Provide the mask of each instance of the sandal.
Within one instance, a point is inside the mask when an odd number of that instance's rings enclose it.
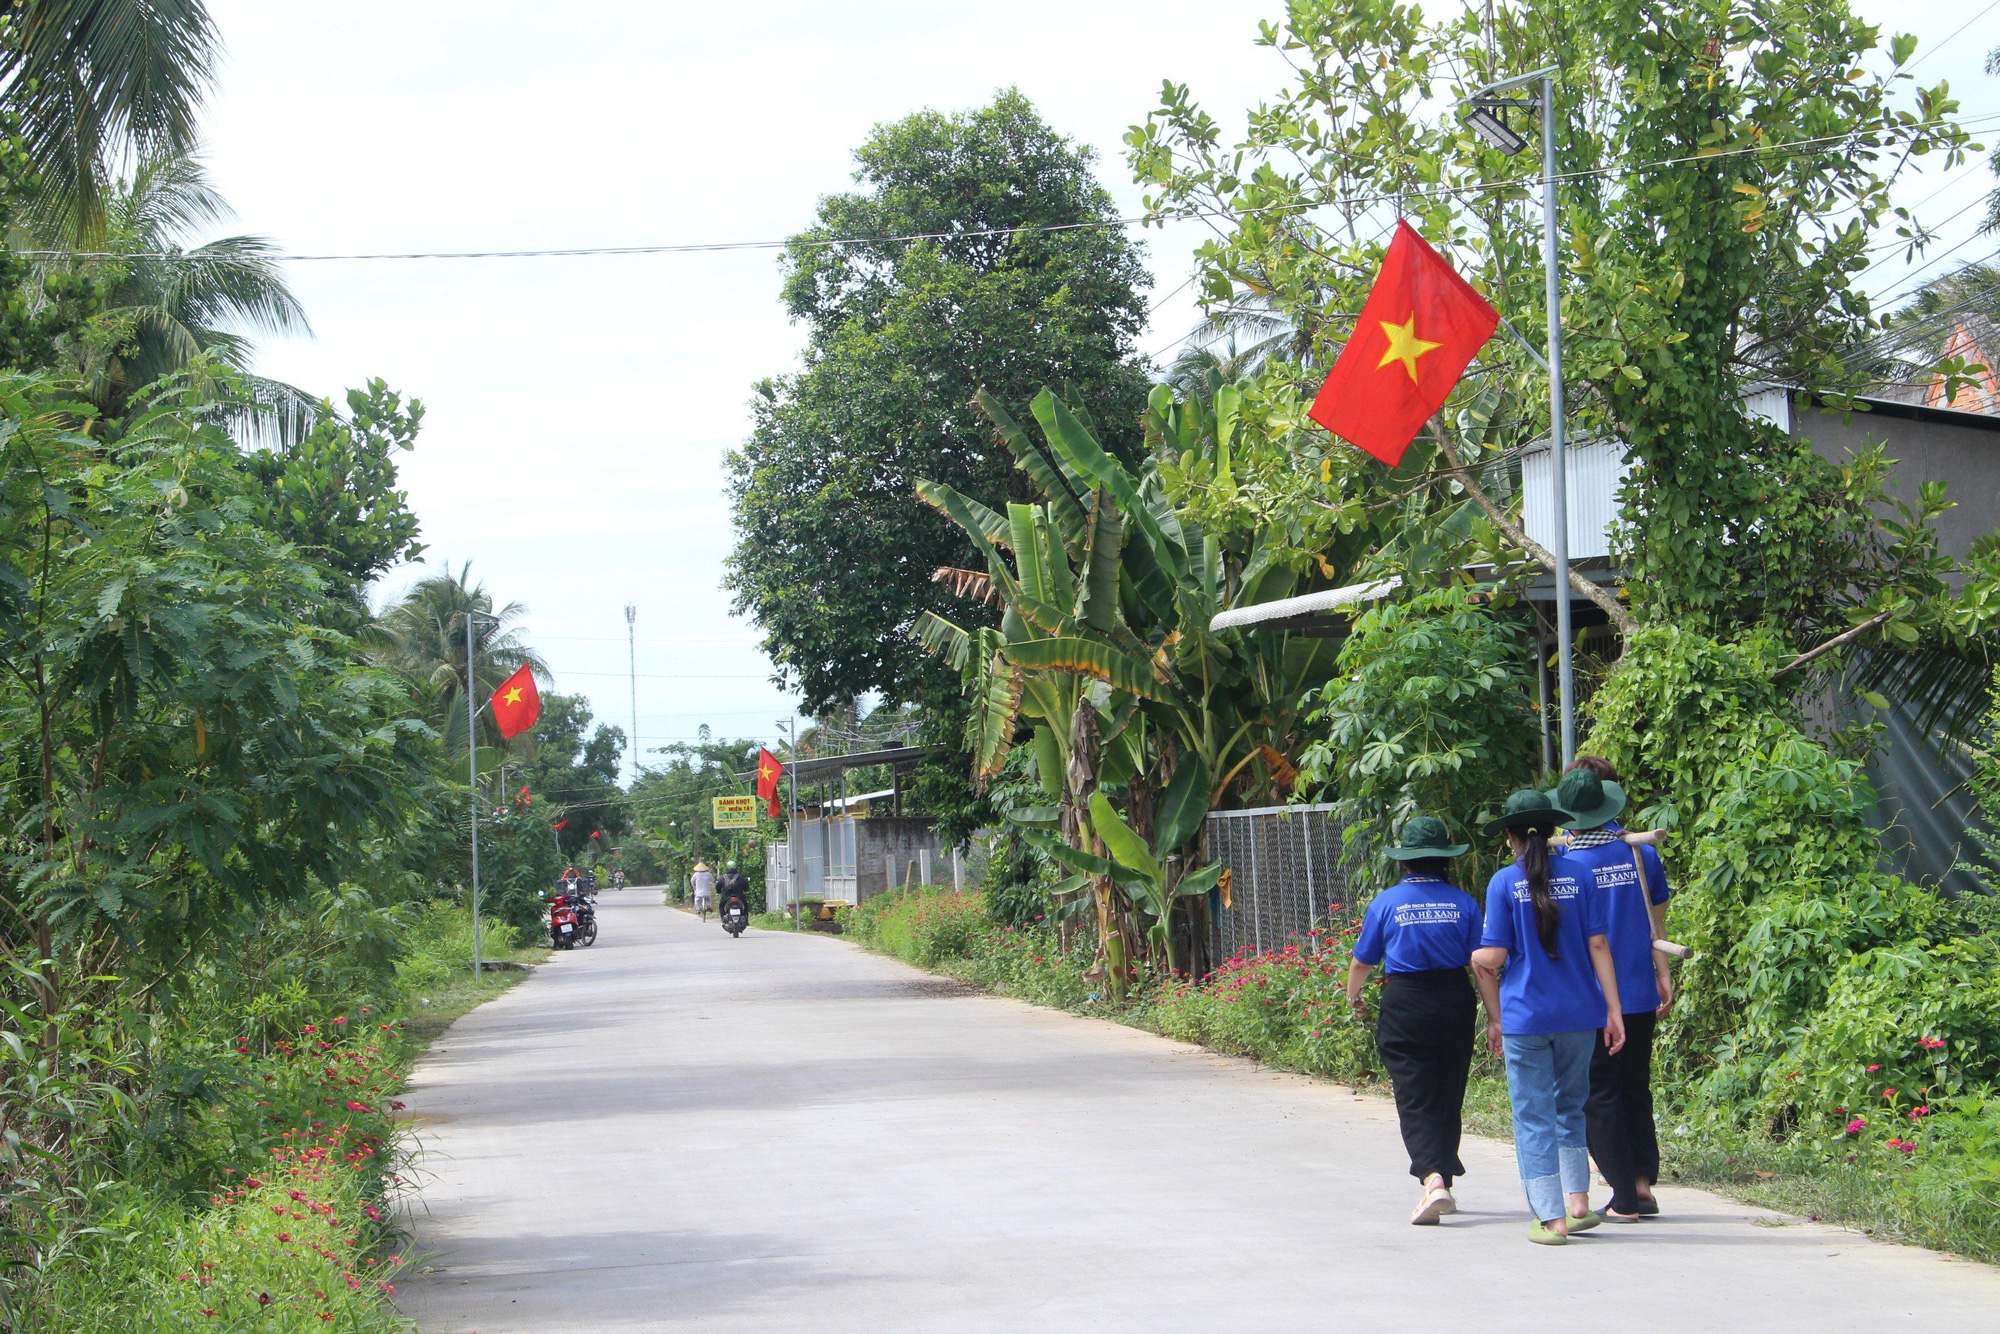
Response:
[[[1637,1209],[1637,1214],[1642,1217],[1651,1217],[1658,1216],[1661,1211],[1661,1207],[1656,1197],[1641,1197],[1638,1202]]]
[[[1588,1211],[1581,1215],[1572,1215],[1567,1217],[1567,1227],[1571,1235],[1596,1228],[1603,1220],[1602,1216],[1595,1211]]]
[[[1608,1206],[1602,1212],[1602,1216],[1605,1221],[1617,1224],[1636,1224],[1643,1220],[1638,1212],[1629,1213],[1622,1213]]]
[[[1566,1245],[1568,1238],[1565,1234],[1549,1228],[1540,1219],[1531,1222],[1527,1238],[1534,1244],[1550,1246]]]
[[[1431,1190],[1412,1216],[1411,1221],[1413,1225],[1436,1225],[1442,1217],[1457,1212],[1455,1200],[1448,1188],[1436,1187]]]

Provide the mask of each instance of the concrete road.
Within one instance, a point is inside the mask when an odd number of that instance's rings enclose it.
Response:
[[[1665,1218],[1634,1227],[1605,1227],[1560,1249],[1531,1247],[1509,1145],[1470,1143],[1459,1216],[1434,1229],[1407,1225],[1413,1189],[1387,1104],[1126,1029],[971,993],[832,939],[749,932],[740,940],[659,905],[655,890],[603,894],[599,944],[555,959],[522,985],[459,1022],[419,1067],[406,1100],[422,1120],[424,1187],[413,1222],[424,1272],[407,1274],[400,1300],[425,1332],[815,1331],[1454,1330],[1779,1331],[2000,1330],[2000,1271],[1783,1218],[1692,1190],[1662,1190]]]

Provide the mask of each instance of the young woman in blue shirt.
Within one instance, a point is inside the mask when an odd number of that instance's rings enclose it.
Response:
[[[1565,815],[1545,793],[1528,788],[1509,796],[1502,815],[1485,826],[1485,833],[1505,832],[1516,861],[1496,872],[1489,883],[1481,948],[1472,957],[1476,969],[1498,979],[1502,1040],[1512,1110],[1518,1168],[1531,1213],[1530,1241],[1547,1245],[1564,1245],[1570,1235],[1595,1227],[1602,1219],[1589,1208],[1589,1163],[1585,1110],[1589,1087],[1589,1063],[1600,1033],[1612,1053],[1624,1047],[1625,1031],[1601,902],[1548,840]]]
[[[1601,1041],[1592,1057],[1586,1115],[1590,1152],[1613,1192],[1603,1216],[1614,1222],[1631,1223],[1660,1211],[1653,1189],[1659,1173],[1659,1151],[1650,1081],[1652,1047],[1658,1020],[1670,1007],[1675,992],[1666,957],[1653,949],[1653,941],[1664,937],[1664,908],[1670,893],[1662,863],[1652,847],[1627,847],[1616,822],[1628,800],[1612,766],[1595,756],[1579,756],[1553,793],[1554,803],[1570,814],[1567,824],[1573,833],[1567,858],[1587,871],[1603,904],[1626,1033],[1624,1049],[1611,1053]]]
[[[1474,1044],[1474,988],[1467,975],[1471,958],[1480,941],[1481,917],[1477,900],[1448,880],[1449,860],[1468,851],[1469,844],[1450,842],[1446,825],[1434,816],[1415,815],[1404,823],[1399,842],[1384,855],[1403,864],[1404,876],[1371,900],[1352,950],[1346,997],[1358,1018],[1363,1012],[1362,990],[1375,965],[1385,968],[1378,1018],[1377,1047],[1392,1081],[1402,1137],[1410,1158],[1410,1172],[1420,1183],[1412,1224],[1431,1225],[1457,1210],[1450,1186],[1466,1170],[1459,1156],[1462,1107]],[[1496,988],[1489,978],[1483,985],[1493,1042],[1498,1043]]]

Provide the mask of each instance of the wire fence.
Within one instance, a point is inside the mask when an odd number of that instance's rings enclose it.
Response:
[[[1214,912],[1214,959],[1280,948],[1325,923],[1332,909],[1354,907],[1362,885],[1359,860],[1342,846],[1342,828],[1331,805],[1303,805],[1210,813],[1206,830],[1208,856],[1230,868],[1231,906]]]

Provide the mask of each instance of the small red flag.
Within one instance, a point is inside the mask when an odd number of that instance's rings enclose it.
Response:
[[[783,765],[768,749],[760,747],[757,774],[756,795],[766,800],[769,818],[778,818],[780,809],[777,793]]]
[[[1309,410],[1312,420],[1393,467],[1398,464],[1414,435],[1442,405],[1472,359],[1497,329],[1499,317],[1494,308],[1406,223],[1400,222],[1355,328]]]
[[[539,718],[540,700],[530,667],[524,664],[497,687],[490,701],[494,721],[503,738],[510,739],[535,725]]]

